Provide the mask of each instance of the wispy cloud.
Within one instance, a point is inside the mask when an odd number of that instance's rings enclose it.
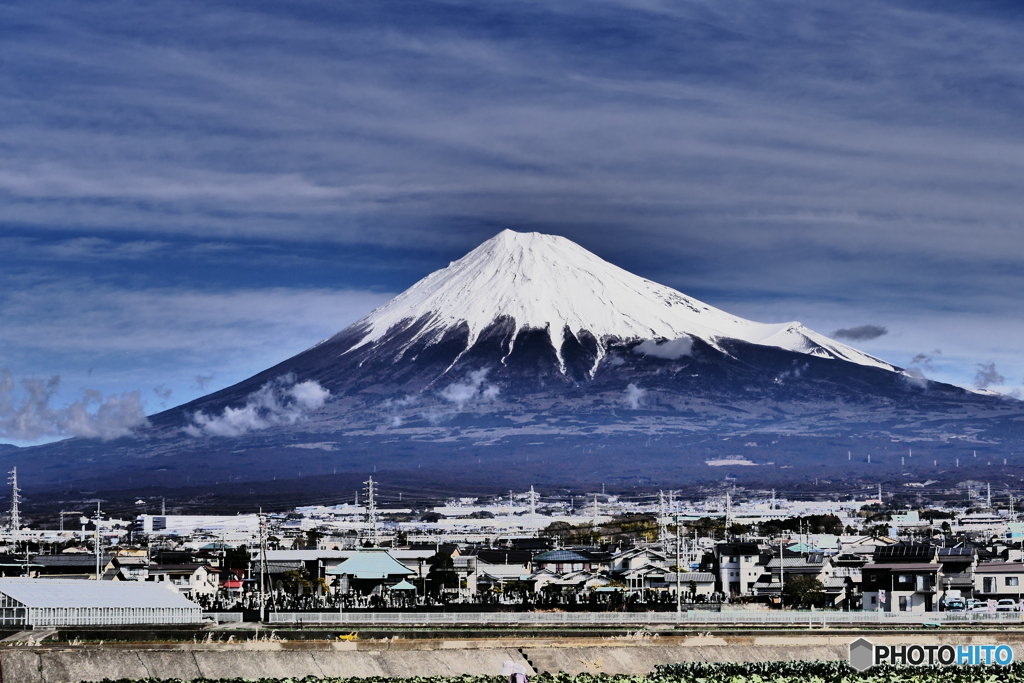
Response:
[[[979,389],[986,389],[991,386],[1002,386],[1007,379],[1001,374],[997,370],[994,362],[978,363],[974,384]]]
[[[462,410],[468,403],[485,402],[492,401],[498,397],[500,390],[498,386],[485,380],[490,370],[483,368],[471,372],[464,381],[450,384],[440,391],[439,395],[448,402],[455,404],[458,410]]]
[[[888,330],[886,327],[877,325],[861,325],[856,327],[836,329],[831,336],[836,339],[852,341],[867,341],[876,339],[887,334]]]
[[[0,371],[0,437],[21,442],[31,442],[43,439],[73,436],[108,440],[128,435],[135,429],[148,423],[138,392],[127,392],[118,396],[110,395],[105,397],[96,390],[84,390],[80,399],[61,407],[52,405],[61,381],[56,375],[48,379],[26,378],[16,381],[8,368]]]
[[[692,340],[688,337],[681,337],[681,338],[659,342],[652,340],[645,340],[633,348],[632,352],[637,355],[650,356],[658,358],[673,360],[688,356],[692,353]]]
[[[623,395],[622,400],[625,405],[631,409],[636,410],[641,407],[642,401],[647,391],[634,383],[629,383]]]
[[[288,373],[267,383],[247,397],[244,405],[238,408],[227,406],[220,414],[210,415],[200,411],[191,416],[191,424],[183,428],[185,432],[194,437],[205,436],[234,437],[280,425],[294,424],[307,418],[309,414],[323,406],[330,396],[330,392],[313,379],[297,382],[294,375]]]

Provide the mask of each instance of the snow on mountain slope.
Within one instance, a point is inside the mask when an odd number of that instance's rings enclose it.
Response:
[[[464,323],[469,329],[468,350],[484,330],[501,317],[513,319],[516,329],[546,329],[564,371],[561,349],[566,330],[577,337],[587,331],[600,342],[592,374],[605,352],[605,342],[697,338],[720,349],[720,340],[733,339],[895,371],[897,367],[810,330],[799,323],[764,324],[740,318],[610,264],[566,238],[538,233],[521,233],[505,230],[442,270],[434,272],[353,326],[366,334],[353,349],[374,343],[394,328],[420,320],[428,321],[408,343],[439,340],[447,331]]]

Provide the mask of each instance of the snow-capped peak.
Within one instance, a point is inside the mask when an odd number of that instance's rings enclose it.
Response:
[[[739,318],[671,289],[623,270],[561,236],[505,230],[442,270],[432,273],[355,325],[367,331],[357,348],[375,342],[396,326],[424,318],[429,321],[418,333],[416,339],[438,340],[447,331],[463,323],[469,328],[468,349],[485,329],[499,318],[512,318],[517,329],[546,329],[559,359],[565,331],[578,337],[585,330],[601,342],[696,337],[718,348],[720,340],[729,338],[891,370],[894,366],[808,329],[797,322],[766,324]],[[599,343],[595,369],[605,348]]]

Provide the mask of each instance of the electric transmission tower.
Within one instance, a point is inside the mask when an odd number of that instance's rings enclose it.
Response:
[[[20,491],[17,481],[17,468],[13,467],[10,473],[9,481],[11,488],[10,530],[13,543],[17,544],[21,524],[20,517],[19,503],[21,502],[20,495]]]
[[[371,475],[366,484],[366,495],[367,501],[366,505],[367,517],[367,521],[371,534],[371,539],[373,547],[378,547],[379,543],[378,526],[378,521],[376,505],[376,485]]]
[[[94,543],[96,580],[101,580],[101,543],[100,524],[101,512],[100,501],[97,499],[97,504],[96,515],[94,521]]]
[[[260,508],[258,517],[259,549],[259,598],[260,620],[263,623],[266,619],[266,590],[267,564],[267,528],[265,516]]]

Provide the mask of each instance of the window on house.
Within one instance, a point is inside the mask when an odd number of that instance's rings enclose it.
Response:
[[[1005,577],[1005,586],[1018,586],[1018,577]]]
[[[751,556],[744,556],[744,562],[750,562],[751,560]]]
[[[899,596],[899,610],[905,612],[908,608],[908,600],[907,596]]]
[[[995,577],[984,577],[983,584],[984,588],[983,592],[988,593],[995,592],[996,588],[996,581]]]
[[[877,605],[877,596],[872,595],[870,599],[870,604],[875,605]]]
[[[899,575],[898,578],[898,582],[901,583],[909,583],[913,580],[912,579],[910,575]]]
[[[729,562],[732,563],[737,563],[738,561],[738,556],[730,556],[729,558]]]

